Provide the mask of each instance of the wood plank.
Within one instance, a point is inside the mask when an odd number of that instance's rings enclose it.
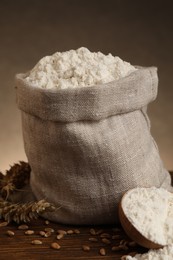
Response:
[[[134,252],[142,253],[147,251],[147,250],[137,245],[134,247],[129,247],[128,250],[121,250],[117,252],[114,252],[111,250],[112,246],[118,246],[122,240],[130,241],[129,239],[120,226],[119,227],[111,226],[73,226],[63,225],[51,222],[50,222],[49,226],[45,224],[45,220],[41,218],[28,224],[30,229],[36,232],[32,235],[25,235],[25,230],[19,230],[17,224],[11,223],[7,226],[0,226],[0,260],[6,260],[10,259],[19,260],[42,260],[46,259],[51,260],[55,259],[62,260],[75,260],[73,259],[86,260],[88,259],[93,260],[99,259],[112,260],[117,260],[121,259],[121,256],[128,254],[134,255]],[[104,244],[101,239],[100,235],[96,235],[94,236],[90,234],[90,229],[93,228],[97,231],[101,229],[104,230],[101,232],[107,233],[111,235],[111,244]],[[58,229],[66,230],[75,229],[80,229],[80,234],[65,235],[60,241],[56,239]],[[50,237],[44,238],[39,235],[39,231],[43,230],[48,227],[52,227],[55,231]],[[58,242],[61,247],[60,250],[55,250],[50,248],[51,242]],[[31,244],[31,240],[38,239],[44,242],[40,245],[35,245]],[[88,252],[84,252],[82,249],[82,245],[87,245],[92,249]],[[14,237],[9,237],[6,233],[8,229],[16,233],[15,234]],[[100,248],[105,248],[106,252],[106,256],[101,256],[99,252]],[[97,242],[93,242],[89,241],[89,237],[95,237],[99,240]],[[116,239],[112,239],[112,235],[120,235]],[[115,231],[112,229],[119,228],[119,230]]]
[[[51,222],[49,225],[45,225],[45,221],[41,218],[40,219],[29,224],[29,229],[35,230],[35,234],[31,235],[25,235],[25,230],[19,230],[16,224],[12,223],[4,227],[0,227],[0,259],[31,259],[29,260],[36,259],[68,259],[66,260],[78,259],[82,260],[87,259],[119,259],[123,255],[135,251],[142,252],[147,251],[141,247],[137,246],[126,251],[122,250],[118,252],[114,252],[111,250],[112,246],[117,246],[122,239],[129,240],[121,228],[115,232],[112,230],[113,226],[81,227],[62,225]],[[96,231],[102,229],[102,232],[110,234],[112,236],[116,234],[121,236],[114,240],[110,238],[111,244],[107,245],[102,242],[100,235],[96,235],[94,236],[90,234],[90,229],[94,227]],[[57,230],[59,229],[66,230],[73,229],[80,229],[80,234],[65,235],[61,240],[56,240]],[[52,227],[55,231],[50,237],[44,238],[39,235],[39,231],[43,230],[47,227]],[[49,247],[52,242],[58,242],[61,246],[60,250],[55,250]],[[35,239],[42,240],[43,244],[39,245],[32,245],[31,241]],[[92,249],[88,252],[84,252],[82,249],[82,245],[87,245]],[[104,247],[106,251],[106,256],[101,256],[99,253],[100,248]],[[15,233],[14,237],[10,237],[6,234],[7,230],[11,230]],[[93,242],[89,241],[89,237],[95,237],[99,240],[97,242]]]

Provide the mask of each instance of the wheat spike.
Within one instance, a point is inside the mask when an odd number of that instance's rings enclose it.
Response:
[[[8,199],[8,198],[11,194],[17,190],[22,189],[25,185],[29,183],[31,169],[29,164],[25,162],[21,161],[20,162],[13,165],[10,169],[6,171],[6,175],[4,175],[0,174],[0,189],[1,195],[4,199]]]
[[[19,224],[19,223],[24,222],[29,222],[33,219],[37,219],[41,213],[55,210],[55,207],[51,204],[48,202],[44,200],[41,200],[37,202],[31,202],[23,204],[13,204],[9,202],[5,201],[0,201],[0,219],[3,219],[9,223],[9,222],[13,221]]]

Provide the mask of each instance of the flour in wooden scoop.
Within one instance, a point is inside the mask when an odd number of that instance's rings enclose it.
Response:
[[[162,188],[150,187],[152,188],[136,188],[128,191],[126,195],[122,198],[122,207],[125,214],[128,219],[132,224],[144,237],[153,242],[162,246],[167,245],[173,244],[173,194],[169,192]]]

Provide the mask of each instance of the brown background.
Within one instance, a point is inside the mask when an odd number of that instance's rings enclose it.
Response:
[[[32,68],[41,57],[51,54],[57,51],[63,51],[84,46],[88,48],[92,51],[101,51],[106,54],[110,52],[133,64],[147,66],[156,65],[159,69],[159,94],[157,100],[149,108],[149,113],[152,125],[152,133],[158,144],[161,156],[166,166],[169,170],[173,169],[173,162],[172,158],[173,150],[173,120],[172,116],[173,108],[173,82],[172,78],[173,70],[173,12],[172,1],[167,1],[111,0],[56,0],[1,0],[0,3],[0,149],[0,169],[3,170],[8,168],[12,163],[25,158],[22,137],[20,115],[15,103],[14,80],[14,75],[19,72],[24,72]]]

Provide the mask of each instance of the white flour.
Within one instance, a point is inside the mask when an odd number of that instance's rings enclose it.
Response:
[[[139,188],[133,189],[128,192],[128,196],[125,196],[122,202],[122,206],[124,211],[126,215],[130,221],[143,236],[156,243],[162,245],[173,244],[173,194],[165,190],[166,189],[151,187],[153,188]]]
[[[156,243],[162,245],[173,244],[173,194],[165,190],[166,189],[151,187],[153,188],[139,188],[133,189],[128,192],[128,196],[125,196],[122,202],[122,206],[124,211],[126,215],[130,221],[143,236]]]
[[[166,246],[162,249],[154,250],[149,250],[149,252],[145,254],[138,254],[133,257],[129,256],[126,257],[126,260],[173,260],[173,245],[168,245],[170,246]]]
[[[57,52],[51,56],[43,57],[29,73],[25,80],[30,83],[35,87],[50,89],[53,88],[63,89],[68,88],[73,88],[91,86],[109,82],[126,76],[137,69],[129,63],[124,61],[118,57],[115,57],[110,54],[106,55],[100,52],[90,52],[87,48],[81,47],[80,49],[63,52]]]

